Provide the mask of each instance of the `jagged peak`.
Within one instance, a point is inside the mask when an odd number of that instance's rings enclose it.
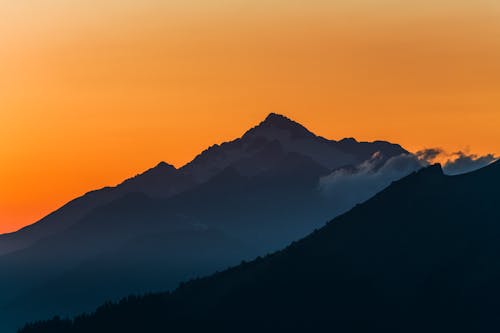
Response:
[[[291,119],[283,115],[275,113],[270,113],[260,125],[265,125],[272,126],[280,128],[291,128],[299,127],[305,129],[303,130],[307,130],[305,127]]]
[[[254,127],[245,133],[244,137],[246,136],[260,134],[271,130],[275,130],[288,131],[293,138],[304,137],[314,137],[315,135],[302,125],[287,117],[283,115],[275,113],[270,113],[260,124]]]
[[[434,164],[433,164],[423,168],[417,172],[418,174],[423,175],[432,175],[441,176],[445,175],[441,165],[442,164],[436,163]]]
[[[162,161],[158,163],[153,169],[176,169],[175,166],[172,165],[165,162],[166,161]]]
[[[172,173],[178,170],[174,166],[162,161],[161,161],[155,166],[141,173],[135,175],[135,176],[125,180],[122,184],[126,184],[137,180],[140,179],[145,176],[147,177],[149,176],[153,176],[158,174],[171,173]]]
[[[344,138],[337,142],[342,143],[348,143],[355,144],[359,142],[353,137],[348,137]]]
[[[264,122],[282,121],[286,121],[293,122],[291,119],[281,114],[271,112],[271,113],[267,114],[269,115],[265,118]]]

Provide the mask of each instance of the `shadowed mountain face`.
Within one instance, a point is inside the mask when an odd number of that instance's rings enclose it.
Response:
[[[360,143],[352,139],[346,139],[339,141],[332,141],[315,135],[301,125],[281,115],[270,114],[264,121],[244,134],[242,138],[220,145],[215,145],[206,150],[181,169],[202,181],[208,179],[229,166],[233,166],[243,175],[254,175],[266,169],[280,159],[281,154],[296,153],[309,158],[319,165],[331,171],[343,166],[356,165],[370,158],[374,153],[379,152],[387,158],[399,155],[407,152],[398,145],[380,141],[369,143]],[[278,155],[273,154],[278,150]]]
[[[324,195],[319,187],[319,179],[341,166],[354,167],[379,152],[382,162],[407,152],[399,146],[383,142],[359,143],[351,139],[332,141],[316,136],[300,125],[283,116],[272,114],[261,124],[244,134],[242,138],[208,149],[187,165],[178,169],[163,163],[115,187],[91,192],[71,202],[39,222],[16,233],[0,236],[0,321],[0,331],[7,332],[27,321],[50,316],[57,313],[67,315],[90,310],[105,300],[120,298],[123,294],[173,289],[180,281],[213,272],[280,248],[322,226],[324,222],[344,210]]]
[[[14,233],[0,235],[0,255],[22,249],[45,237],[68,228],[94,209],[133,192],[141,192],[153,197],[166,198],[193,188],[197,184],[205,182],[228,167],[236,169],[241,175],[254,176],[272,167],[281,161],[287,153],[294,152],[305,157],[309,157],[320,166],[331,171],[339,167],[357,164],[370,158],[374,153],[379,152],[387,159],[409,152],[397,145],[381,141],[372,143],[358,142],[353,139],[346,139],[339,141],[332,141],[316,136],[301,125],[281,115],[270,114],[262,123],[250,130],[240,139],[214,146],[205,151],[179,170],[163,162],[141,174],[127,180],[115,187],[109,187],[90,192],[72,201],[41,220]]]
[[[182,285],[175,292],[128,298],[115,305],[105,305],[91,315],[78,318],[74,321],[55,320],[26,327],[21,333],[64,332],[170,332],[213,331],[230,328],[298,331],[326,329],[330,331],[465,332],[492,332],[499,325],[500,291],[498,284],[500,277],[500,219],[498,213],[500,202],[497,189],[500,184],[500,161],[475,172],[459,176],[445,176],[439,166],[431,166],[398,181],[371,199],[338,217],[321,229],[281,251],[203,279],[198,279]]]
[[[115,187],[107,187],[100,190],[93,191],[73,200],[54,212],[45,217],[39,221],[16,232],[2,235],[0,235],[0,256],[4,254],[25,248],[46,237],[56,233],[61,232],[70,227],[94,209],[100,206],[105,205],[123,196],[128,193],[138,192],[157,197],[169,197],[193,187],[195,184],[191,176],[176,169],[172,166],[162,162],[155,167],[148,170],[141,174],[127,180]]]

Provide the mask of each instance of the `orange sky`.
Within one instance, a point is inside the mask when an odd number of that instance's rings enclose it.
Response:
[[[497,0],[413,1],[379,0],[324,1],[244,0],[222,1],[43,0],[29,1],[5,0],[0,3],[0,232],[11,231],[33,222],[72,198],[92,189],[115,184],[163,160],[180,166],[209,145],[237,137],[271,112],[283,113],[305,125],[318,134],[334,139],[353,136],[360,140],[384,139],[396,142],[411,150],[438,146],[449,150],[466,149],[479,153],[500,153],[500,5]]]

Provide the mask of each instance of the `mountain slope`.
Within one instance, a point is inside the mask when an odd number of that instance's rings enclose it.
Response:
[[[0,303],[0,327],[7,329],[6,325],[14,320],[19,325],[30,318],[41,318],[58,313],[72,314],[92,309],[106,299],[118,299],[126,288],[133,293],[171,289],[181,281],[194,276],[204,275],[236,264],[240,261],[277,249],[323,225],[332,210],[316,188],[317,175],[326,171],[308,159],[293,154],[261,176],[248,177],[242,176],[233,169],[227,169],[206,183],[191,190],[168,199],[154,199],[138,193],[130,194],[94,211],[65,231],[47,238],[27,249],[0,258],[0,267],[10,267],[10,273],[0,276],[0,296],[8,301],[3,307]],[[133,253],[145,253],[144,247],[153,243],[159,244],[155,251],[149,251],[146,257],[136,257]],[[215,230],[223,233],[216,241],[204,242],[199,239],[213,235]],[[199,249],[196,253],[199,259],[185,257],[186,248]],[[217,243],[221,246],[227,244],[225,253],[214,253]],[[188,234],[200,237],[185,237],[173,243],[175,236]],[[123,282],[109,287],[109,281],[114,279]],[[210,260],[203,262],[202,258],[213,252]],[[178,262],[183,258],[184,265],[168,263],[174,260]],[[142,242],[135,242],[136,237],[146,239]],[[315,219],[310,221],[305,217],[313,215]],[[317,214],[307,213],[312,210],[318,210]],[[162,242],[157,240],[156,235],[161,235]],[[56,297],[53,290],[58,290]]]
[[[183,168],[178,169],[163,163],[115,187],[90,193],[58,211],[48,220],[29,227],[28,242],[16,250],[0,256],[0,326],[0,331],[6,332],[26,321],[49,316],[55,313],[73,314],[91,309],[107,299],[114,300],[124,293],[136,293],[169,289],[182,280],[216,271],[238,263],[241,259],[255,257],[278,249],[324,225],[327,220],[343,211],[323,193],[318,180],[331,172],[333,168],[347,164],[354,166],[377,153],[381,162],[407,152],[400,146],[383,142],[359,143],[351,139],[332,141],[316,136],[299,124],[283,116],[271,114],[265,120],[238,139],[209,149]],[[197,249],[198,259],[184,256],[188,248]],[[128,260],[135,253],[148,253],[148,257]],[[158,251],[148,251],[148,244],[158,244]],[[176,264],[176,257],[186,259],[184,266]],[[182,235],[182,242],[175,241],[175,235]],[[218,243],[226,252],[215,251]],[[24,238],[22,233],[13,233],[13,237]],[[111,287],[107,281],[120,280]],[[52,290],[60,286],[57,296]],[[150,274],[156,270],[157,276]]]
[[[153,197],[169,197],[192,188],[201,182],[205,182],[228,167],[233,167],[242,175],[253,176],[270,168],[277,163],[288,153],[296,153],[310,158],[320,165],[330,170],[347,165],[355,165],[369,159],[374,153],[379,152],[387,159],[408,152],[398,145],[380,141],[372,142],[358,142],[351,138],[338,141],[328,140],[317,136],[301,125],[281,115],[272,113],[257,126],[246,132],[243,137],[220,145],[214,145],[199,155],[192,161],[179,170],[163,162],[141,174],[127,180],[115,187],[107,187],[100,190],[93,191],[73,200],[41,220],[14,233],[0,235],[0,255],[19,250],[27,247],[46,237],[64,230],[72,225],[96,208],[109,203],[129,193],[141,192]]]
[[[119,304],[102,306],[94,315],[79,318],[73,322],[56,320],[26,327],[22,332],[57,332],[56,327],[63,327],[65,332],[143,332],[213,330],[232,327],[272,331],[278,328],[299,331],[324,328],[343,331],[395,331],[416,332],[469,331],[490,332],[499,325],[500,291],[498,284],[500,277],[500,225],[498,188],[500,184],[500,161],[473,173],[452,177],[443,175],[440,166],[431,166],[396,182],[373,198],[334,220],[325,227],[282,251],[209,277],[184,284],[173,293],[126,299]]]
[[[129,193],[137,192],[141,192],[151,196],[160,197],[169,197],[192,187],[196,184],[191,177],[185,173],[176,169],[172,166],[162,162],[156,166],[134,177],[127,180],[115,187],[108,187],[98,190],[92,191],[82,196],[71,201],[62,207],[37,222],[22,229],[16,232],[0,235],[0,256],[12,252],[20,250],[29,246],[44,238],[56,233],[61,232],[69,228],[93,210],[99,207],[107,204]]]

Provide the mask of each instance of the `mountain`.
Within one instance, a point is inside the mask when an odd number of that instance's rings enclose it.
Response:
[[[124,294],[169,290],[185,279],[208,274],[278,249],[324,225],[328,219],[341,213],[344,209],[324,195],[318,181],[339,167],[348,166],[354,167],[377,154],[381,163],[407,153],[401,146],[384,142],[360,143],[351,139],[332,141],[316,136],[299,124],[283,116],[271,114],[261,123],[236,140],[209,148],[185,166],[178,169],[163,163],[115,187],[92,192],[71,202],[43,220],[19,232],[5,236],[25,242],[0,257],[0,284],[0,331],[9,332],[22,323],[58,313],[68,315],[90,310],[105,300],[116,300]]]
[[[386,158],[409,153],[400,146],[383,141],[369,142],[357,142],[354,138],[345,139],[338,141],[330,140],[317,136],[301,125],[282,115],[272,113],[257,126],[248,131],[239,139],[219,145],[215,145],[204,151],[181,169],[194,176],[196,180],[203,181],[208,179],[231,165],[244,175],[254,175],[266,169],[281,158],[283,154],[294,153],[307,157],[314,161],[319,165],[331,171],[341,167],[358,164],[370,158],[374,153],[379,152]],[[273,154],[278,150],[278,155]]]
[[[100,206],[105,205],[129,193],[137,192],[141,192],[149,195],[161,197],[168,197],[186,190],[194,186],[195,182],[189,175],[164,162],[160,162],[157,166],[148,170],[141,174],[127,180],[115,187],[108,187],[98,190],[92,191],[82,196],[71,201],[52,213],[33,224],[23,228],[16,232],[0,235],[0,256],[7,253],[17,251],[30,246],[40,240],[53,234],[63,231],[71,226],[90,212]]]
[[[330,170],[340,167],[357,164],[370,158],[374,153],[379,152],[387,159],[408,152],[398,145],[382,141],[369,142],[358,142],[351,138],[338,141],[328,140],[317,136],[301,125],[281,115],[271,113],[264,121],[244,134],[242,138],[211,147],[197,156],[194,160],[178,170],[166,163],[162,162],[141,174],[127,180],[115,187],[108,187],[88,193],[71,201],[39,221],[16,232],[0,235],[0,255],[25,248],[48,236],[66,229],[97,207],[107,204],[129,193],[140,192],[156,197],[169,197],[187,190],[201,182],[205,182],[228,167],[233,167],[244,175],[255,175],[267,169],[279,161],[286,153],[293,152],[310,157],[320,165]]]
[[[202,279],[196,279],[182,285],[174,292],[126,298],[116,304],[106,304],[92,314],[81,316],[72,321],[56,319],[26,326],[20,333],[65,332],[164,332],[218,331],[222,329],[274,331],[317,331],[321,329],[346,332],[374,331],[415,332],[494,332],[499,325],[500,289],[497,284],[500,277],[500,228],[498,188],[500,184],[500,161],[477,171],[459,176],[445,176],[439,165],[430,166],[397,181],[371,199],[333,220],[324,227],[283,250]]]

